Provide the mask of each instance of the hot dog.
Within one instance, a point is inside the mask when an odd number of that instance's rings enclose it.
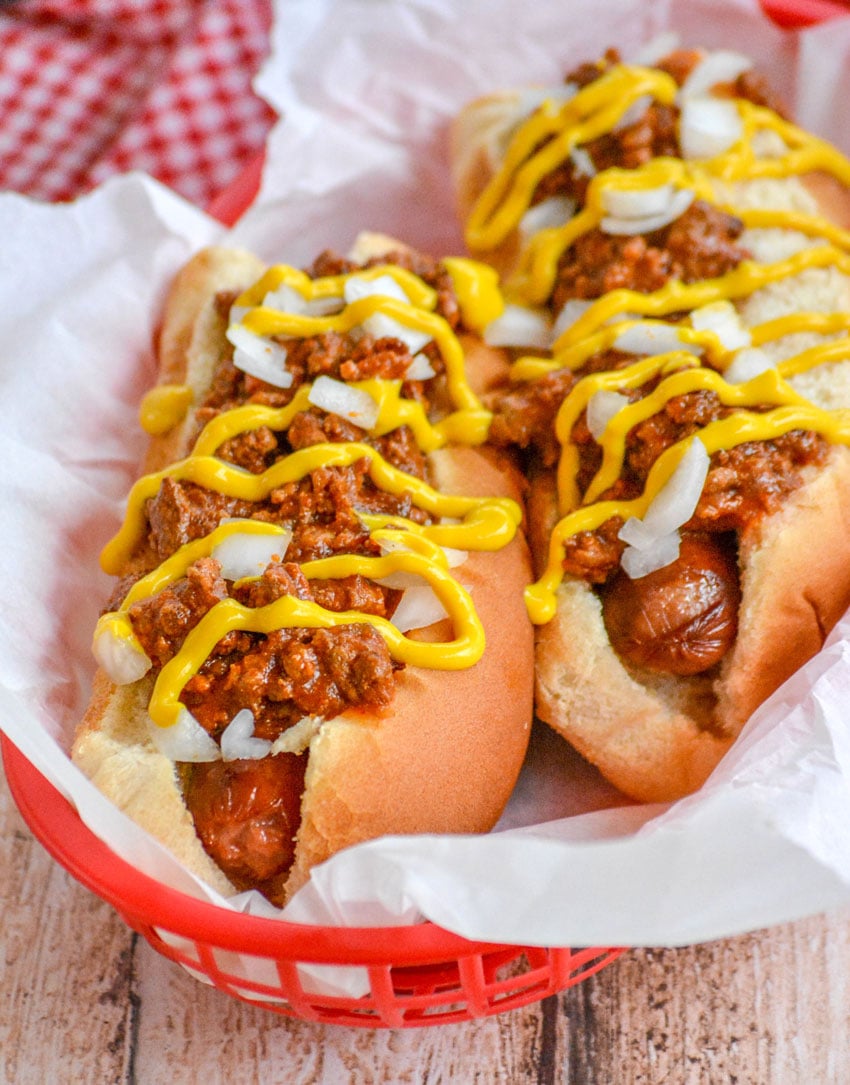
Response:
[[[564,87],[529,93],[504,93],[469,104],[452,133],[455,182],[470,251],[501,270],[509,306],[485,332],[485,340],[517,348],[510,383],[499,395],[489,436],[496,444],[524,447],[531,479],[530,528],[538,578],[525,595],[536,625],[536,711],[628,795],[647,801],[674,800],[701,785],[758,706],[819,649],[850,601],[850,427],[850,303],[849,162],[833,148],[790,122],[745,57],[725,51],[679,50],[638,64],[624,64],[614,50],[569,74]]]
[[[199,877],[223,893],[255,888],[280,905],[308,878],[311,867],[344,847],[385,833],[478,832],[492,828],[509,796],[525,753],[531,718],[533,632],[520,598],[530,573],[516,470],[506,455],[482,448],[490,415],[479,398],[505,367],[504,353],[483,347],[475,332],[501,302],[491,269],[464,259],[436,262],[378,235],[363,235],[349,259],[324,253],[307,273],[282,265],[267,268],[248,252],[209,248],[182,269],[170,291],[158,342],[159,382],[142,403],[141,418],[152,439],[143,474],[131,491],[123,524],[102,554],[102,566],[120,579],[94,634],[97,671],[92,701],[76,735],[72,756],[98,787],[177,855]]]

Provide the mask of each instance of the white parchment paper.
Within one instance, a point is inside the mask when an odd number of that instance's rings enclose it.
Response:
[[[96,565],[99,549],[115,531],[146,440],[135,423],[139,398],[153,378],[152,325],[170,275],[199,246],[222,239],[253,247],[266,259],[305,263],[327,245],[344,251],[361,228],[384,230],[434,253],[462,251],[449,181],[446,124],[466,100],[498,88],[559,81],[570,66],[616,44],[628,59],[638,44],[672,27],[685,43],[746,49],[785,93],[800,120],[850,150],[839,106],[850,94],[850,18],[798,34],[783,33],[764,19],[753,0],[598,0],[526,6],[503,0],[289,0],[278,5],[272,54],[256,85],[284,117],[271,134],[261,195],[231,234],[163,188],[141,176],[121,177],[71,205],[45,206],[11,194],[0,195],[0,460],[3,464],[0,534],[0,725],[27,756],[75,802],[83,818],[121,855],[178,889],[217,899],[101,798],[70,764],[65,752],[89,692],[91,630],[111,587]],[[319,869],[285,914],[299,921],[371,925],[426,917],[469,937],[523,944],[686,944],[765,926],[850,902],[850,620],[844,619],[824,650],[765,705],[700,794],[666,808],[627,804],[556,737],[539,729],[517,791],[497,832],[485,837],[387,838],[342,853]]]

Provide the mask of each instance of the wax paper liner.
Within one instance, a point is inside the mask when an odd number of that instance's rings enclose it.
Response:
[[[216,239],[248,245],[268,259],[305,263],[327,244],[344,250],[361,228],[385,230],[434,253],[461,251],[448,173],[446,124],[465,100],[492,89],[560,79],[569,66],[617,44],[628,58],[637,44],[673,26],[686,43],[745,48],[787,94],[801,121],[841,143],[832,105],[850,93],[850,20],[788,36],[770,25],[749,2],[645,4],[624,1],[518,7],[507,0],[288,2],[276,22],[272,54],[258,81],[258,90],[284,115],[270,137],[262,188],[256,203],[230,234],[160,185],[138,175],[114,180],[73,204],[49,207],[10,194],[0,197],[2,256],[0,447],[4,466],[0,566],[4,596],[0,649],[0,715],[5,732],[75,804],[86,822],[125,859],[182,890],[216,899],[86,783],[64,755],[88,694],[91,631],[110,586],[95,557],[115,529],[146,440],[136,425],[138,399],[155,375],[150,334],[168,279],[193,250]],[[683,944],[725,936],[823,910],[850,900],[850,741],[846,721],[850,690],[850,623],[843,621],[824,650],[762,708],[701,792],[668,808],[627,804],[557,738],[539,729],[523,777],[498,831],[488,836],[385,838],[342,853],[323,866],[285,912],[286,919],[367,926],[429,918],[468,937],[521,944]]]

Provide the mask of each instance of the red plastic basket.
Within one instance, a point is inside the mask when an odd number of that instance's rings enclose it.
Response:
[[[471,942],[429,923],[399,928],[335,928],[303,925],[235,914],[169,889],[121,860],[83,824],[73,807],[29,763],[4,734],[0,736],[4,766],[12,795],[30,829],[52,856],[86,887],[112,905],[130,927],[144,936],[157,951],[229,995],[287,1017],[363,1027],[422,1027],[486,1016],[521,1007],[576,984],[617,957],[623,951],[615,948],[555,949]],[[299,965],[357,965],[368,974],[370,993],[360,999],[310,993]],[[254,979],[246,978],[246,963],[251,965]]]
[[[143,935],[156,950],[227,994],[287,1017],[362,1027],[421,1027],[487,1016],[522,1007],[570,987],[600,970],[623,952],[619,947],[547,948],[472,942],[429,923],[399,928],[337,928],[301,925],[235,914],[169,889],[118,858],[81,820],[72,806],[47,782],[2,733],[0,746],[10,789],[24,819],[48,852],[82,884],[113,906],[131,928]],[[360,966],[368,976],[369,994],[357,998],[312,993],[300,966]],[[850,11],[843,0],[762,0],[763,10],[781,26],[805,26]],[[226,224],[232,224],[251,202],[259,187],[263,156],[252,162],[236,183],[218,197],[208,210]],[[246,976],[246,962],[251,964],[252,978]]]

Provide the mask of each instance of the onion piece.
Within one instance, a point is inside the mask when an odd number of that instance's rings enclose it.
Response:
[[[430,360],[426,354],[420,352],[414,355],[412,360],[405,373],[405,380],[428,380],[435,376],[436,372]]]
[[[600,229],[607,234],[620,236],[651,233],[668,225],[677,219],[687,210],[694,198],[694,192],[686,189],[678,189],[671,198],[666,210],[655,214],[650,214],[640,217],[623,218],[613,215],[604,216],[600,222]]]
[[[285,369],[287,353],[285,348],[270,340],[255,334],[240,324],[232,324],[227,328],[226,337],[234,347],[233,364],[240,370],[276,387],[287,388],[292,385],[293,375]]]
[[[402,632],[426,627],[448,617],[447,612],[436,594],[429,585],[409,587],[404,593],[391,619],[392,624]]]
[[[576,209],[576,204],[574,200],[561,196],[553,196],[531,207],[522,217],[519,224],[519,231],[526,240],[543,229],[560,227],[572,218]]]
[[[221,756],[224,761],[231,761],[241,759],[255,760],[265,757],[271,750],[272,742],[254,736],[255,720],[251,709],[245,708],[236,713],[221,735]]]
[[[308,748],[312,739],[319,731],[323,722],[320,717],[312,716],[304,716],[298,722],[285,730],[273,743],[270,752],[273,756],[282,753],[292,753],[299,754]]]
[[[569,299],[563,306],[559,312],[552,327],[552,336],[554,342],[583,315],[592,306],[593,301],[585,299]]]
[[[173,725],[164,727],[158,725],[149,719],[149,734],[156,748],[166,757],[175,762],[200,763],[221,760],[221,752],[218,746],[187,709],[181,707],[177,720]]]
[[[751,344],[751,333],[743,324],[737,311],[731,301],[722,300],[705,305],[692,311],[690,315],[691,326],[696,330],[713,332],[718,338],[724,348],[729,351],[737,350]]]
[[[651,502],[641,522],[647,533],[656,538],[670,533],[680,527],[692,517],[701,495],[710,464],[710,458],[704,445],[698,437],[694,437],[673,473]],[[635,539],[622,535],[625,525],[619,536],[634,545]]]
[[[92,646],[93,656],[112,681],[118,685],[128,685],[142,678],[151,668],[152,662],[136,640],[120,636],[107,624],[101,624],[96,629]]]
[[[625,572],[634,579],[661,568],[675,560],[679,552],[678,529],[692,517],[701,495],[710,464],[710,457],[701,440],[695,436],[674,472],[650,504],[643,518],[630,517],[619,531],[618,538],[629,544],[620,561]]]
[[[570,152],[570,159],[577,175],[582,177],[591,178],[597,174],[598,170],[589,152],[584,147],[576,146]]]
[[[656,538],[653,547],[649,549],[640,549],[630,546],[622,553],[621,564],[623,569],[631,579],[638,579],[670,564],[678,558],[680,547],[680,537],[677,531],[672,533]]]
[[[613,131],[617,132],[629,127],[637,122],[641,119],[653,101],[651,95],[641,95],[627,108],[613,127]]]
[[[740,384],[755,378],[775,365],[774,360],[764,351],[758,348],[751,347],[740,350],[732,362],[723,373],[724,379],[731,384]]]
[[[233,532],[211,550],[211,556],[221,564],[221,575],[228,580],[236,580],[246,577],[260,575],[275,557],[282,561],[293,535],[289,529],[276,533]]]
[[[369,279],[353,275],[346,280],[344,287],[344,299],[347,306],[365,297],[384,297],[403,302],[409,303],[408,297],[404,290],[392,276],[386,274]]]
[[[602,207],[607,214],[619,218],[640,218],[665,212],[669,206],[676,190],[670,182],[651,188],[605,188],[602,193]]]
[[[730,83],[737,79],[742,73],[752,68],[753,62],[748,56],[729,50],[716,50],[705,55],[690,72],[678,92],[678,98],[682,100],[704,94],[716,85]]]
[[[322,375],[317,378],[313,384],[308,397],[310,403],[326,411],[344,418],[366,430],[371,430],[377,422],[380,410],[379,405],[369,393],[361,389],[354,388],[344,382]]]
[[[682,351],[696,355],[701,355],[704,349],[698,344],[687,342],[683,340],[676,326],[662,322],[641,321],[628,327],[616,337],[612,345],[617,350],[627,353],[652,355],[678,351]]]
[[[265,295],[262,305],[287,314],[311,316],[326,316],[337,312],[343,307],[343,298],[339,296],[318,297],[310,299],[304,297],[298,290],[285,283]]]
[[[590,399],[587,406],[586,422],[589,430],[596,442],[600,441],[608,424],[629,402],[629,398],[621,393],[605,389],[599,389]]]
[[[398,339],[405,344],[412,355],[417,354],[431,339],[430,335],[415,328],[406,325],[381,312],[376,312],[365,319],[361,325],[362,329],[377,339],[386,337]]]
[[[744,131],[742,118],[734,101],[704,96],[688,98],[683,102],[679,122],[679,140],[684,159],[709,159],[724,153],[741,139]]]
[[[505,309],[499,317],[492,321],[484,328],[483,337],[485,343],[490,346],[516,346],[548,348],[552,341],[552,327],[548,316],[543,310],[533,309],[513,304],[506,304]]]

